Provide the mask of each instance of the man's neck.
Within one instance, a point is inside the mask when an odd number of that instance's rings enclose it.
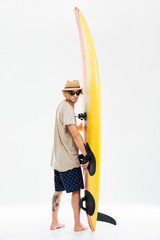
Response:
[[[68,102],[74,109],[74,104],[76,103],[71,102],[71,101],[66,99],[65,101]]]

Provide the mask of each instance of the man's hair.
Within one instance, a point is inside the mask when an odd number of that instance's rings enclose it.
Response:
[[[65,98],[67,98],[68,92],[63,90],[62,89],[62,93]]]

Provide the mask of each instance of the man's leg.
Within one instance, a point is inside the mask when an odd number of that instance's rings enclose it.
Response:
[[[50,230],[55,230],[55,229],[64,227],[65,225],[58,222],[58,213],[60,201],[62,193],[62,191],[55,191],[52,198],[52,222],[50,228]]]
[[[80,189],[79,191],[73,192],[72,193],[72,200],[71,200],[74,216],[75,225],[74,227],[74,231],[82,231],[87,229],[87,227],[81,224],[80,219],[80,209],[79,205],[80,197]]]

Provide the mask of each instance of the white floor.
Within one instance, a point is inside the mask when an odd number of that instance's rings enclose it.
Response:
[[[54,239],[58,240],[60,239],[71,240],[79,239],[81,240],[86,239],[101,240],[105,239],[112,240],[160,240],[160,207],[152,206],[103,206],[103,212],[115,218],[117,222],[117,226],[101,222],[97,222],[96,232],[92,233],[89,229],[85,231],[77,233],[73,232],[73,215],[71,207],[66,207],[64,203],[61,207],[59,214],[59,220],[66,225],[64,229],[59,229],[55,231],[48,230],[50,226],[51,220],[51,207],[48,205],[37,205],[29,206],[31,205],[23,206],[0,206],[0,240],[37,240],[35,239],[44,240]],[[88,225],[85,213],[81,211],[81,221],[86,225]]]

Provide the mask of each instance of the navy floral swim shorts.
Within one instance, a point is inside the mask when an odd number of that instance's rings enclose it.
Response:
[[[79,190],[81,189],[79,188],[84,189],[83,179],[82,174],[81,167],[77,167],[79,168],[74,168],[70,170],[64,172],[60,172],[54,169],[54,179],[55,191],[62,191],[66,190],[67,193],[72,192],[74,192]]]

